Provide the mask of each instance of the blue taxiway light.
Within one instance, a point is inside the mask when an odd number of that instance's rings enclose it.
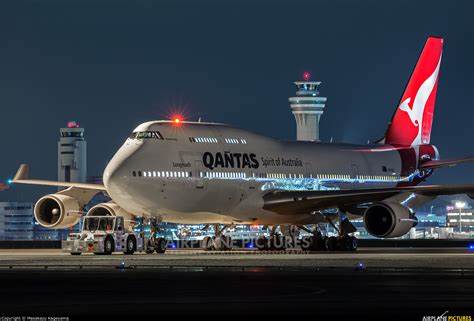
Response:
[[[254,248],[254,245],[251,243],[250,242],[247,246],[247,248],[251,249]]]
[[[364,263],[362,262],[358,262],[355,268],[355,270],[362,271],[366,269],[366,267]]]
[[[468,247],[469,250],[474,250],[474,244],[469,244]]]

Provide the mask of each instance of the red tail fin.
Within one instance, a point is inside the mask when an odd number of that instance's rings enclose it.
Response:
[[[429,37],[420,56],[396,111],[385,135],[385,143],[388,144],[410,146],[424,144],[429,144],[433,119],[435,102],[439,72],[441,62],[443,42],[442,38]]]

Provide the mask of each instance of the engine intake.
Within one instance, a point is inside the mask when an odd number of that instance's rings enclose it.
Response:
[[[80,219],[78,213],[80,209],[79,201],[69,196],[60,194],[50,194],[39,199],[35,205],[34,210],[34,214],[35,218],[40,225],[49,228],[65,228],[78,223]]]
[[[131,222],[135,220],[135,216],[122,208],[118,205],[112,202],[102,203],[98,204],[93,207],[87,212],[86,216],[122,216],[124,219],[125,230],[130,226]]]
[[[372,205],[365,210],[363,218],[365,227],[368,233],[376,237],[383,238],[390,238],[399,237],[409,232],[409,230],[417,224],[417,218],[412,213],[409,208],[397,203],[384,202],[378,203]]]

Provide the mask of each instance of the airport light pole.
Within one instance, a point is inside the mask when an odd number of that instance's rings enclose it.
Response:
[[[465,207],[466,203],[461,201],[457,201],[455,202],[455,206],[458,210],[459,208],[459,232],[462,233],[462,220],[461,222],[462,214],[462,209]]]

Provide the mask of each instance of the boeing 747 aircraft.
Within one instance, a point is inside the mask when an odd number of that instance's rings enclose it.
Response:
[[[301,246],[305,249],[356,250],[357,240],[352,234],[356,229],[349,221],[362,218],[367,230],[371,235],[381,238],[399,237],[407,233],[418,222],[412,209],[441,195],[466,193],[474,199],[474,185],[431,185],[419,186],[438,168],[474,161],[474,157],[440,160],[437,148],[429,143],[442,55],[443,38],[429,37],[384,136],[376,143],[369,145],[292,141],[280,141],[231,126],[219,123],[159,120],[142,123],[131,133],[104,170],[103,185],[28,179],[28,165],[21,165],[12,183],[49,185],[64,187],[62,191],[42,197],[35,205],[34,216],[43,227],[62,228],[78,223],[78,213],[95,194],[102,191],[109,195],[113,201],[93,206],[86,215],[119,215],[131,220],[136,216],[184,224],[207,224],[215,226],[216,236],[203,240],[205,249],[229,249],[229,237],[225,236],[226,227],[235,224],[260,224],[271,226],[270,238],[261,237],[256,241],[259,249],[284,248],[279,241],[288,231],[304,230],[312,235],[305,238]],[[338,230],[340,236],[324,239],[318,229],[318,223],[330,223]]]

